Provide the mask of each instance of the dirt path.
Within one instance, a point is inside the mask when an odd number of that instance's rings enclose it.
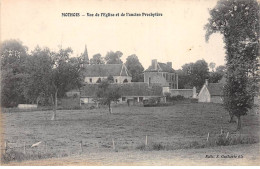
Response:
[[[7,165],[44,165],[42,166],[51,165],[59,165],[63,166],[68,165],[72,166],[97,165],[149,165],[260,165],[259,151],[259,147],[258,143],[253,145],[239,145],[233,146],[217,147],[198,149],[190,149],[171,151],[138,151],[116,152],[111,152],[95,153],[85,154],[80,156],[76,156],[63,158],[56,158],[45,160],[36,161],[14,162]],[[206,155],[212,155],[214,158],[206,158]],[[239,156],[244,158],[231,158],[235,156]],[[216,158],[217,154],[221,158]]]

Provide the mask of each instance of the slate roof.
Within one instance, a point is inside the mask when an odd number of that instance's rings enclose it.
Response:
[[[224,84],[220,83],[209,83],[207,87],[207,88],[209,91],[211,96],[223,96],[223,90]]]
[[[141,82],[132,82],[132,83],[114,84],[110,84],[119,87],[119,91],[122,97],[127,96],[162,96],[162,87],[158,85],[154,85],[150,87],[149,87],[147,83]],[[80,89],[81,97],[94,97],[96,96],[96,92],[98,88],[98,84],[87,84]]]
[[[86,65],[84,73],[85,78],[86,77],[108,77],[109,75],[114,76],[127,76],[127,72],[129,76],[129,74],[126,68],[123,64],[99,64],[95,65]],[[122,68],[123,66],[123,71]],[[122,73],[121,71],[122,70]]]
[[[130,83],[120,84],[120,91],[122,96],[161,96],[162,94],[162,87],[158,85],[154,85],[150,87],[149,87],[147,83],[141,82],[134,82]]]
[[[224,75],[219,82],[220,83],[225,84],[227,79],[226,78]]]
[[[158,67],[157,65],[158,69],[161,68],[161,70],[159,70],[159,71],[164,72],[174,73],[175,71],[175,70],[166,64],[164,63],[158,62]],[[147,71],[158,71],[158,70],[153,69],[153,67],[151,66],[149,66],[148,69],[144,70]]]

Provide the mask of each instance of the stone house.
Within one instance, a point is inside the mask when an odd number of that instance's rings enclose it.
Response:
[[[171,89],[178,89],[178,75],[172,67],[172,62],[163,63],[157,62],[157,61],[156,59],[152,60],[151,66],[150,67],[144,71],[144,82],[148,84],[148,85],[157,84],[158,84],[164,87],[166,86],[170,88]]]
[[[127,83],[131,82],[132,78],[129,73],[125,65],[123,64],[96,64],[94,65],[85,65],[84,77],[84,82],[89,84],[93,84],[98,83],[109,76],[113,76],[114,80],[114,83]]]
[[[219,103],[223,103],[223,88],[225,84],[223,80],[218,83],[208,83],[208,79],[206,79],[205,83],[199,93],[198,98],[198,102],[206,102]]]

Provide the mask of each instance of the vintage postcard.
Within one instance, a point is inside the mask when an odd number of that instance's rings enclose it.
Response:
[[[260,2],[256,0],[115,0],[102,0],[98,1],[84,0],[1,0],[0,8],[1,24],[1,47],[1,165],[16,166],[135,166],[208,166],[259,165],[260,158],[259,153],[259,63]]]

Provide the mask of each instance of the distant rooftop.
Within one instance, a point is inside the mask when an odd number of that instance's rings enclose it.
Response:
[[[207,87],[211,96],[223,96],[223,90],[224,84],[222,83],[209,83]]]
[[[152,72],[156,71],[165,72],[174,73],[175,71],[172,67],[172,62],[163,63],[159,62],[158,63],[156,59],[154,60],[152,60],[152,62],[151,66],[147,67],[149,68],[144,71],[148,72]]]
[[[93,65],[86,65],[85,69],[84,74],[86,77],[108,77],[109,75],[114,76],[125,76],[129,75],[130,77],[129,71],[128,73],[126,66],[125,68],[124,64],[97,64]]]
[[[158,97],[162,95],[162,87],[158,85],[154,85],[150,87],[149,87],[147,83],[141,82],[132,82],[132,83],[114,84],[110,84],[119,88],[119,91],[122,97],[127,96],[158,96]],[[98,84],[87,84],[80,89],[81,97],[94,97],[97,95],[95,95],[98,88]]]

